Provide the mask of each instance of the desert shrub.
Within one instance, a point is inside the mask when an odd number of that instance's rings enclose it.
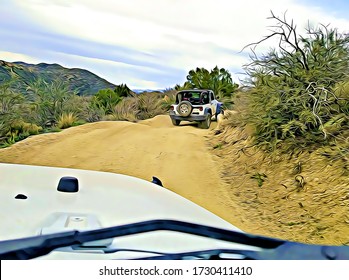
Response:
[[[104,118],[105,114],[104,110],[93,105],[94,104],[89,104],[89,105],[86,110],[84,114],[84,119],[88,122],[95,122],[100,121]]]
[[[82,96],[74,95],[66,101],[65,106],[64,104],[63,112],[65,112],[70,113],[68,112],[74,113],[78,119],[85,120],[86,120],[87,116],[88,107],[89,107],[92,96]]]
[[[117,86],[113,89],[108,88],[106,89],[99,90],[96,94],[91,100],[91,106],[98,109],[103,110],[104,114],[107,115],[112,113],[114,107],[124,98],[126,98],[134,95],[131,91],[127,86],[126,84],[122,84]]]
[[[74,123],[78,120],[75,114],[71,112],[67,113],[62,113],[59,118],[57,122],[57,126],[59,129],[63,129],[68,128],[74,125]]]
[[[170,109],[171,105],[175,103],[177,90],[171,89],[169,89],[165,91],[163,92],[165,93],[161,94],[161,98],[160,105],[163,110],[167,112]]]
[[[165,110],[161,107],[161,101],[162,103],[161,97],[159,94],[155,94],[151,92],[147,93],[144,93],[137,96],[136,100],[137,100],[136,104],[137,110],[137,115],[136,115],[138,119],[142,120],[154,117],[154,116],[164,114]]]
[[[270,50],[267,54],[257,56],[255,52],[251,59],[251,63],[245,66],[246,73],[250,76],[246,84],[251,88],[245,93],[248,99],[248,109],[247,122],[255,128],[254,140],[257,144],[269,150],[279,148],[281,143],[287,142],[287,146],[291,149],[298,146],[307,147],[314,145],[326,145],[334,141],[334,137],[346,131],[348,127],[348,82],[347,78],[349,74],[349,35],[341,34],[335,29],[329,29],[324,26],[317,28],[307,27],[307,37],[299,36],[296,31],[296,27],[293,22],[289,23],[284,19],[272,15],[272,19],[276,21],[275,29],[273,33],[257,43],[257,46],[264,41],[272,37],[279,37],[279,48]]]
[[[7,146],[13,144],[18,141],[22,140],[28,137],[29,136],[39,134],[43,129],[39,126],[35,124],[26,122],[22,120],[18,119],[11,122],[5,131],[6,133],[2,140],[4,141],[0,141],[1,145],[6,147]],[[1,128],[1,123],[0,125],[0,130]]]
[[[76,93],[71,91],[67,82],[66,82],[61,79],[57,78],[57,79],[49,83],[41,79],[38,79],[30,83],[27,89],[27,98],[31,105],[34,106],[36,114],[36,120],[35,122],[44,127],[52,126],[56,125],[58,119],[64,111],[64,109],[68,101],[76,95]]]
[[[246,93],[238,90],[230,100],[231,104],[230,111],[227,107],[224,113],[224,126],[233,127],[242,127],[246,126],[249,122],[249,99]]]
[[[106,116],[104,119],[107,120],[131,121],[133,122],[138,120],[137,116],[138,112],[137,103],[137,98],[135,97],[127,97],[122,100],[118,105],[114,107],[112,113]]]
[[[104,111],[106,113],[104,114],[109,114],[112,110],[113,107],[121,101],[121,98],[114,90],[110,89],[103,89],[98,91],[96,95],[92,98],[92,102],[93,106]]]
[[[18,137],[18,133],[14,132],[12,126],[17,122],[15,121],[22,119],[22,106],[24,106],[24,102],[25,100],[22,94],[15,92],[11,87],[12,81],[4,81],[0,86],[0,144],[6,143],[8,141],[13,142]]]
[[[115,106],[110,114],[106,115],[105,120],[116,120],[133,121],[142,120],[154,117],[154,116],[164,114],[167,112],[172,101],[169,96],[158,93],[152,92],[145,92],[140,94],[133,97],[127,97],[123,99],[120,103]]]
[[[42,131],[42,127],[32,123],[28,123],[23,121],[17,121],[11,125],[11,129],[12,131],[16,131],[18,135],[28,136],[31,135],[35,135]]]

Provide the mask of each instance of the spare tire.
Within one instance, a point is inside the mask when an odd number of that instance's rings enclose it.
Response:
[[[177,112],[183,117],[188,117],[191,113],[193,109],[193,108],[190,102],[186,101],[182,101],[182,103],[181,101],[177,107]]]

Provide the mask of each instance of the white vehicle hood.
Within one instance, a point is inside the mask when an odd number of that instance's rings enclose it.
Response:
[[[241,231],[234,226],[201,207],[178,195],[162,187],[140,179],[124,175],[102,172],[71,169],[10,164],[0,163],[0,219],[1,223],[0,232],[0,240],[14,239],[69,230],[87,230],[128,224],[151,220],[166,219],[188,222],[237,231]],[[181,233],[161,231],[157,231],[103,241],[111,248],[126,249],[112,254],[104,254],[95,249],[82,252],[67,248],[58,249],[41,258],[66,259],[98,259],[142,257],[149,254],[133,252],[128,250],[144,250],[173,253],[187,251],[221,248],[247,249],[252,247]],[[72,176],[77,178],[79,182],[79,191],[74,193],[58,192],[57,188],[60,178],[66,176]],[[19,194],[25,195],[27,199],[14,199]]]

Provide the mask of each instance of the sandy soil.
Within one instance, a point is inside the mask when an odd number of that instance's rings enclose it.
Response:
[[[74,168],[112,172],[134,176],[151,181],[153,175],[161,179],[165,187],[189,199],[202,206],[226,220],[238,226],[240,220],[236,218],[236,209],[233,203],[229,201],[226,190],[227,186],[220,178],[219,167],[212,154],[209,153],[206,139],[217,123],[213,122],[210,130],[199,129],[194,123],[184,123],[177,127],[173,126],[168,116],[158,116],[154,118],[137,123],[125,122],[103,122],[93,123],[67,129],[61,132],[34,136],[24,140],[8,148],[0,150],[0,162]]]

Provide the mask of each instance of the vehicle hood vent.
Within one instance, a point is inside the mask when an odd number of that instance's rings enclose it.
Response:
[[[57,191],[62,192],[74,193],[79,191],[79,186],[78,179],[74,177],[66,176],[60,179],[57,189]]]

